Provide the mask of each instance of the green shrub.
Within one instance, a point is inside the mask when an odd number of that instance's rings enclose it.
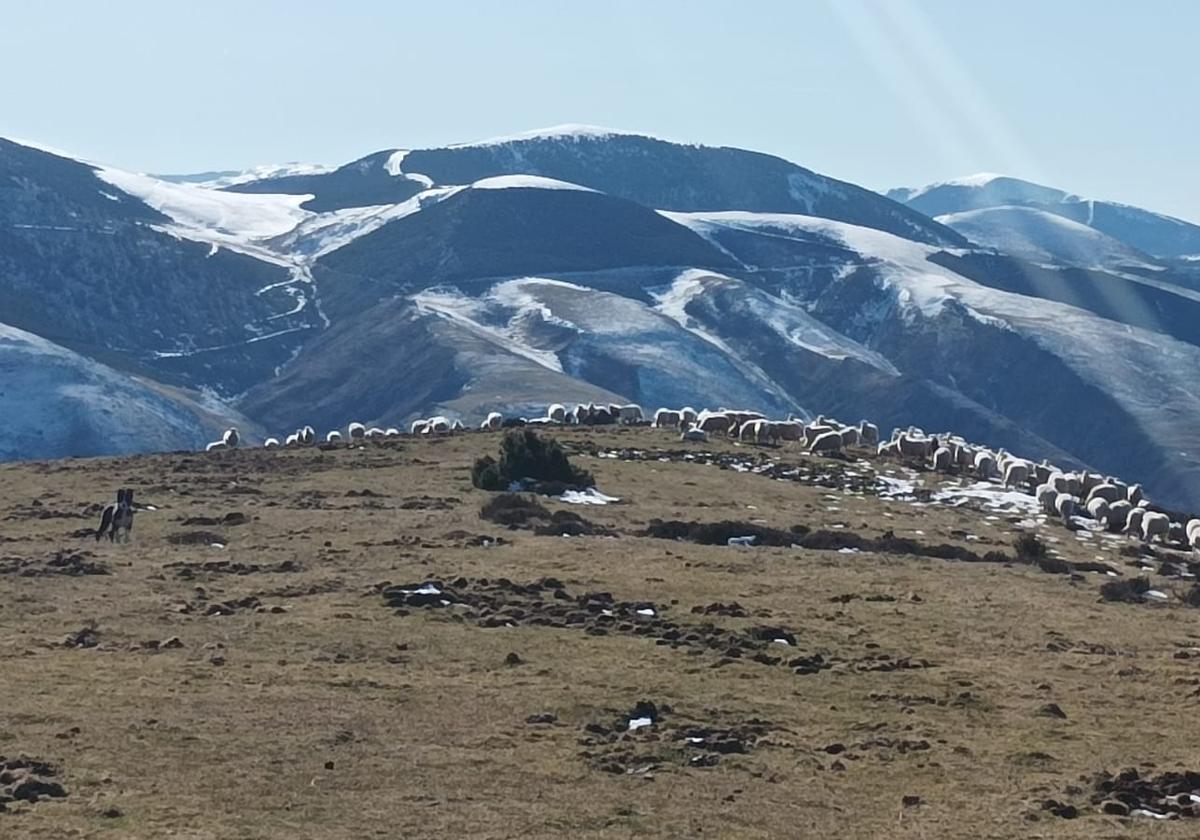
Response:
[[[545,483],[575,487],[589,487],[596,483],[589,472],[571,464],[558,442],[550,438],[542,438],[530,429],[515,429],[507,433],[501,443],[499,461],[487,455],[477,460],[472,469],[472,483],[481,489],[496,491],[505,490],[513,483],[527,480],[540,484]]]

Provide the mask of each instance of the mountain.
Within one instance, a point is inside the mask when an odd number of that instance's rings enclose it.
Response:
[[[289,195],[265,199],[158,181],[0,140],[0,309],[6,323],[120,367],[128,367],[172,383],[233,394],[272,372],[293,354],[300,334],[321,323],[301,266],[257,247],[256,239],[286,232],[305,215]]]
[[[1049,262],[1090,267],[1153,266],[1153,258],[1095,229],[1047,211],[1027,206],[1002,205],[937,216],[936,220],[960,233],[972,242],[1035,262]]]
[[[1042,211],[1093,229],[1136,251],[1162,258],[1175,258],[1200,254],[1200,226],[1172,217],[1119,203],[1081,198],[1061,190],[1010,177],[991,174],[981,174],[915,188],[890,189],[888,197],[928,216],[938,218],[991,208],[1024,207]],[[1006,236],[999,230],[1007,220],[1013,237],[1020,239],[1033,221],[1032,217],[1009,214],[1005,217],[987,216],[984,224],[986,237],[1001,241]],[[1061,229],[1034,236],[1062,238]]]
[[[439,149],[383,151],[361,159],[328,174],[302,178],[270,179],[230,188],[242,192],[312,193],[315,197],[304,206],[313,209],[335,209],[401,201],[415,194],[418,184],[463,185],[502,175],[535,175],[577,184],[654,208],[681,211],[733,209],[818,215],[894,232],[920,241],[942,244],[963,244],[960,237],[919,214],[855,185],[825,177],[777,157],[739,149],[674,143],[643,135],[572,125]]]
[[[165,179],[131,173],[23,144],[0,142],[0,306],[11,328],[41,337],[130,399],[140,417],[164,416],[158,433],[132,435],[147,449],[192,447],[228,421],[278,436],[306,423],[326,430],[356,420],[388,427],[440,412],[475,425],[488,411],[532,415],[551,402],[635,401],[644,405],[753,406],[774,416],[830,414],[892,426],[950,429],[994,447],[1123,476],[1173,505],[1200,507],[1200,394],[1192,384],[1200,359],[1200,262],[1162,256],[1069,216],[1078,201],[1059,190],[993,177],[894,194],[909,206],[757,152],[674,143],[634,134],[570,126],[442,149],[381,151],[333,169],[305,168]],[[71,425],[45,423],[42,439],[23,432],[4,458],[111,451],[100,420]],[[40,403],[61,405],[60,367],[25,360],[27,392],[42,381]]]
[[[136,377],[130,377],[30,333],[0,324],[0,460],[67,457],[79,455],[120,454],[183,448],[202,448],[207,442],[218,439],[223,430],[235,424],[252,440],[256,434],[256,424],[219,402]]]

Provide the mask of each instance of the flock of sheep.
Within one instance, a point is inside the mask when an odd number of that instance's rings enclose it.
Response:
[[[1175,521],[1166,513],[1152,509],[1140,486],[1090,472],[1066,472],[1045,461],[1037,464],[1004,451],[969,443],[955,434],[929,435],[914,427],[894,430],[889,440],[880,442],[878,428],[866,420],[852,426],[821,416],[808,423],[796,419],[772,420],[757,412],[725,409],[700,411],[687,407],[678,410],[662,408],[654,413],[651,426],[678,431],[683,441],[707,441],[710,435],[722,435],[753,443],[801,442],[812,453],[833,453],[849,447],[873,447],[879,455],[926,461],[934,471],[971,474],[983,481],[1000,481],[1007,488],[1032,494],[1047,514],[1060,516],[1069,528],[1075,515],[1089,517],[1102,527],[1151,542],[1155,539],[1200,551],[1200,519]],[[642,407],[632,404],[578,405],[572,410],[561,404],[551,404],[543,417],[507,419],[498,412],[490,412],[480,425],[482,431],[529,425],[638,425],[646,423]],[[379,428],[352,421],[345,431],[333,430],[324,435],[326,443],[400,437],[403,433],[396,427]],[[439,416],[413,421],[410,435],[446,434],[466,429],[461,421]],[[315,446],[318,440],[314,427],[306,426],[287,436],[283,443],[273,436],[264,442],[266,448]],[[207,444],[206,451],[236,448],[241,440],[237,428],[229,428],[220,440]]]

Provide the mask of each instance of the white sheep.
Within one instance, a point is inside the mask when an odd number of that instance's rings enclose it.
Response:
[[[860,442],[863,446],[872,447],[876,446],[879,442],[879,431],[877,426],[864,419],[860,422],[859,429]]]
[[[923,434],[915,434],[911,432],[901,434],[896,440],[900,454],[904,456],[923,459],[928,458],[935,452],[939,445],[938,439],[923,436]]]
[[[1037,487],[1035,491],[1035,498],[1039,506],[1048,514],[1052,514],[1056,513],[1055,504],[1059,491],[1053,483],[1048,482]]]
[[[1170,533],[1171,521],[1166,514],[1147,510],[1143,516],[1141,525],[1142,531],[1142,541],[1149,544],[1156,536],[1162,542],[1167,542]]]
[[[695,423],[698,417],[697,411],[693,408],[689,406],[686,406],[680,410],[681,422]]]
[[[1147,510],[1141,507],[1132,507],[1127,517],[1124,530],[1127,536],[1132,537],[1141,537],[1143,518]]]
[[[428,429],[429,424],[429,420],[414,420],[410,427],[410,434],[415,435],[426,434]]]
[[[385,431],[385,436],[389,438],[393,438],[401,436],[401,433],[399,429],[395,427],[388,427]]]
[[[1106,522],[1110,514],[1110,507],[1109,503],[1106,499],[1099,497],[1095,497],[1086,503],[1086,510],[1090,517],[1097,522]]]
[[[297,431],[287,436],[285,440],[285,446],[290,447],[298,446],[300,444],[301,436],[301,432]]]
[[[683,419],[681,412],[664,408],[660,408],[655,412],[652,424],[655,428],[678,428]]]
[[[642,409],[639,405],[633,404],[627,404],[618,406],[609,406],[615,409],[613,417],[621,424],[626,425],[633,425],[643,422],[644,417]]]
[[[816,437],[809,445],[809,451],[814,453],[821,452],[836,452],[841,450],[843,445],[843,440],[841,434],[837,431],[832,430],[823,433]]]
[[[240,442],[240,436],[236,427],[231,427],[223,433],[222,440],[228,448],[236,448]]]
[[[1094,499],[1102,499],[1110,504],[1120,499],[1125,498],[1125,494],[1121,493],[1115,485],[1107,483],[1094,485],[1089,491],[1086,500],[1089,504]]]
[[[369,439],[384,437],[386,433],[385,433],[384,429],[377,427],[371,427],[365,432],[365,437]]]
[[[279,448],[280,442],[277,438],[273,437],[268,437],[264,442],[264,447],[269,449],[274,448]]]
[[[1143,500],[1143,489],[1141,484],[1134,484],[1129,487],[1126,498],[1132,504],[1136,506]]]
[[[219,441],[214,441],[207,444],[205,450],[207,452],[219,451],[227,449],[228,447],[224,440]]]
[[[481,429],[488,430],[497,430],[502,428],[504,419],[502,414],[498,412],[492,411],[485,418],[481,425]],[[583,407],[577,405],[577,410]]]
[[[935,471],[942,472],[948,472],[952,466],[953,460],[953,453],[948,447],[942,446],[937,449],[933,454],[932,459],[932,466]]]
[[[1004,472],[1004,487],[1009,488],[1015,487],[1019,488],[1027,484],[1029,479],[1030,465],[1026,462],[1016,459],[1010,459],[1008,462]]]
[[[1194,554],[1200,555],[1200,519],[1191,519],[1186,526],[1186,535],[1187,543],[1192,549]]]
[[[327,443],[338,443],[342,441],[343,437],[340,431],[336,430],[330,430],[327,434],[325,439]]]
[[[1076,513],[1076,499],[1069,494],[1059,493],[1055,500],[1055,509],[1065,524],[1069,527],[1071,523],[1071,517]]]
[[[1110,503],[1107,518],[1106,527],[1111,530],[1119,530],[1125,527],[1133,507],[1127,500],[1119,500],[1111,504]]]
[[[306,425],[304,428],[298,431],[299,438],[299,442],[306,446],[313,446],[316,442],[316,434],[315,429],[311,426]]]
[[[991,478],[995,472],[996,468],[996,461],[994,456],[990,453],[986,451],[979,451],[975,457],[974,468],[978,477],[986,480]]]
[[[363,424],[359,422],[350,422],[347,428],[347,435],[350,441],[355,442],[362,440],[366,437],[367,427]]]
[[[859,445],[861,438],[860,431],[857,427],[851,426],[840,428],[839,433],[842,439],[842,445],[846,447]]]
[[[709,438],[707,432],[694,426],[694,424],[689,423],[680,436],[680,441],[697,442],[707,442]]]

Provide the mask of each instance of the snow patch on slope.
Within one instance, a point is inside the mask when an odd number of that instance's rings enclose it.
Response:
[[[527,189],[562,190],[588,192],[597,192],[596,190],[583,186],[551,178],[531,175],[504,175],[491,177],[474,182],[469,186],[473,189]]]
[[[116,371],[33,334],[0,323],[0,366],[4,384],[0,391],[0,422],[6,431],[0,439],[0,461],[154,451],[198,447],[227,425],[235,424],[247,431],[246,420],[221,403],[203,398],[198,399]]]
[[[149,176],[166,182],[184,184],[211,189],[220,189],[258,181],[295,176],[306,176],[326,174],[335,170],[334,166],[302,162],[286,162],[278,164],[268,164],[256,166],[247,169],[209,173]]]
[[[100,179],[137,198],[171,218],[181,231],[194,232],[200,241],[213,241],[214,234],[234,242],[251,242],[285,234],[314,214],[301,208],[301,204],[312,199],[312,195],[250,194],[225,192],[188,184],[175,184],[151,177],[115,169],[99,168],[96,173]]]
[[[957,231],[978,244],[1038,262],[1063,262],[1086,267],[1103,267],[1115,264],[1137,264],[1154,269],[1140,253],[1114,238],[1086,225],[1046,211],[1030,207],[1005,205],[937,216],[935,220]]]
[[[556,353],[531,346],[522,340],[518,332],[511,327],[510,323],[495,323],[496,317],[492,309],[496,301],[486,298],[470,297],[454,289],[431,288],[414,295],[412,299],[422,314],[436,314],[452,322],[514,354],[531,360],[543,367],[558,373],[563,373],[562,364]]]
[[[462,190],[462,187],[441,187],[424,191],[401,203],[348,208],[312,215],[275,243],[280,249],[300,255],[306,259],[316,259],[376,230],[390,222],[407,217]]]

